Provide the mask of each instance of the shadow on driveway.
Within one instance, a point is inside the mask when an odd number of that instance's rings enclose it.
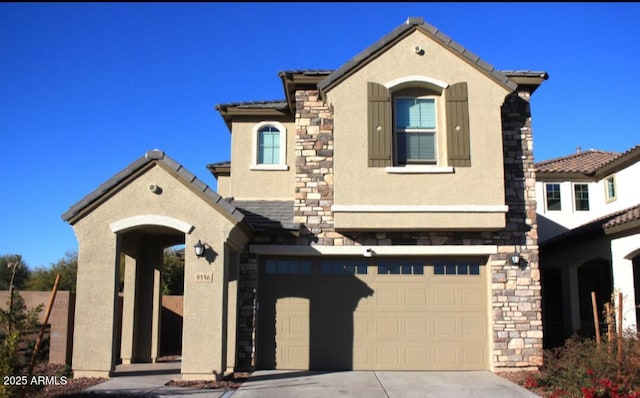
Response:
[[[407,398],[419,397],[456,398],[462,397],[487,398],[535,398],[539,396],[519,386],[488,371],[460,372],[447,372],[353,371],[331,372],[279,371],[257,371],[233,394],[233,398],[283,398],[314,397],[321,398],[328,397]]]

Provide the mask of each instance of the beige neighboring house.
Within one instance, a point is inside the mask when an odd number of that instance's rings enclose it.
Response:
[[[219,183],[217,193],[160,150],[149,151],[62,215],[73,226],[80,245],[73,366],[76,376],[109,376],[118,362],[153,362],[158,358],[160,281],[163,247],[185,243],[184,322],[182,340],[182,376],[186,379],[213,379],[235,369],[398,370],[494,370],[538,367],[542,361],[541,285],[538,258],[534,171],[529,98],[548,74],[534,71],[499,71],[420,18],[409,19],[336,70],[297,70],[280,72],[285,100],[220,104],[217,108],[231,132],[231,161],[207,165]],[[118,261],[122,252],[126,259],[122,322],[117,315]],[[193,246],[205,244],[204,256],[198,258]]]
[[[601,315],[605,303],[610,301],[612,293],[619,292],[623,293],[623,327],[637,330],[640,316],[640,206],[640,191],[637,186],[640,179],[640,144],[622,153],[594,150],[580,151],[571,155],[536,163],[540,260],[544,297],[543,304],[545,345],[551,347],[561,345],[567,337],[576,332],[589,336],[595,336],[591,292],[595,292],[602,330],[606,332],[606,325]]]

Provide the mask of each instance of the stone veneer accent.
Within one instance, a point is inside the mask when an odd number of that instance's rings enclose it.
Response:
[[[254,243],[317,245],[383,245],[404,244],[427,245],[498,245],[498,254],[489,256],[487,265],[492,272],[493,362],[496,369],[506,370],[536,367],[542,365],[542,339],[541,290],[538,258],[533,145],[529,103],[530,93],[524,90],[508,96],[502,108],[503,147],[505,182],[505,202],[509,208],[506,218],[506,229],[494,232],[369,232],[341,233],[335,232],[331,207],[333,200],[333,114],[331,109],[319,99],[317,90],[296,91],[296,161],[294,222],[302,223],[305,227],[299,237],[283,235],[259,235],[254,238]],[[257,257],[245,252],[241,261],[238,325],[238,370],[248,370],[253,368],[256,290],[258,285]],[[527,262],[524,269],[509,264],[508,258],[516,249]]]
[[[294,222],[301,223],[309,230],[295,243],[305,245],[311,243],[321,245],[334,245],[333,239],[339,238],[333,231],[334,220],[331,208],[333,200],[333,111],[319,99],[317,90],[296,91],[296,133],[295,152],[296,160]]]

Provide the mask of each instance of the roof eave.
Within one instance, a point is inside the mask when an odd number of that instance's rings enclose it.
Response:
[[[422,32],[441,44],[445,48],[466,62],[473,67],[485,74],[508,91],[513,92],[518,89],[518,84],[512,80],[470,51],[433,26],[424,22],[423,18],[409,18],[405,24],[401,25],[372,45],[354,57],[318,84],[318,86],[323,96],[351,75],[382,54],[388,48],[404,38],[418,29]]]
[[[534,74],[521,74],[517,73],[501,72],[511,80],[518,85],[519,88],[525,88],[532,95],[540,85],[546,80],[548,80],[548,75],[546,72],[542,72]]]
[[[230,176],[230,165],[219,166],[212,164],[210,164],[206,166],[206,167],[216,179],[217,180],[219,176]]]
[[[632,230],[636,230],[640,229],[640,219],[630,221],[626,222],[610,227],[604,227],[604,231],[606,235],[612,235],[622,233],[627,233]]]
[[[634,164],[640,160],[640,145],[637,145],[621,155],[607,163],[601,167],[596,171],[596,175],[597,179],[601,179],[613,173],[617,172]]]
[[[290,110],[296,110],[296,106],[295,91],[302,89],[318,89],[318,84],[333,72],[328,71],[280,71],[278,74],[282,81],[286,99]]]
[[[215,109],[220,113],[229,131],[232,132],[232,124],[235,118],[262,117],[267,117],[276,118],[291,117],[291,108],[285,109],[267,108],[263,107],[257,108],[244,107],[231,105],[224,105],[216,105]]]
[[[558,171],[554,172],[542,171],[536,171],[536,180],[542,182],[554,182],[571,180],[572,181],[582,181],[589,182],[595,180],[593,171],[589,173],[581,172],[570,172]]]

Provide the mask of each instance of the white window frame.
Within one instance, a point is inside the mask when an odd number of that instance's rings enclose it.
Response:
[[[281,123],[276,121],[264,121],[254,125],[252,132],[252,162],[250,166],[250,170],[288,170],[289,168],[286,161],[287,128]],[[280,131],[279,148],[279,164],[264,164],[258,163],[259,147],[259,131],[266,127],[273,127]]]
[[[438,165],[439,153],[438,140],[439,120],[440,118],[438,113],[439,109],[438,104],[439,96],[431,95],[427,95],[423,96],[392,96],[392,112],[393,134],[394,159],[393,163],[395,167],[402,167],[415,165],[426,166],[433,166]],[[434,103],[435,124],[435,128],[427,129],[422,128],[418,129],[413,128],[409,129],[401,129],[397,127],[396,122],[397,108],[396,104],[398,99],[432,99]],[[398,155],[398,133],[433,133],[434,153],[434,160],[419,160],[409,161],[405,158],[405,163],[400,163]]]
[[[617,189],[616,176],[617,175],[613,174],[604,179],[605,199],[607,204],[608,203],[618,200],[617,199]],[[609,190],[609,183],[610,179],[612,182],[614,191],[614,195],[610,197]]]
[[[554,183],[550,182],[544,184],[544,192],[545,196],[544,197],[545,207],[547,211],[562,211],[563,206],[562,201],[562,184],[558,183]],[[549,209],[548,202],[548,186],[550,185],[558,185],[558,191],[560,195],[559,202],[560,200],[560,209]]]
[[[591,197],[590,193],[589,184],[587,183],[573,183],[572,186],[573,206],[574,212],[587,212],[591,210]],[[579,185],[583,185],[587,187],[587,203],[588,209],[586,210],[579,210],[577,207],[577,201],[578,199],[576,195],[576,186],[578,186]]]

